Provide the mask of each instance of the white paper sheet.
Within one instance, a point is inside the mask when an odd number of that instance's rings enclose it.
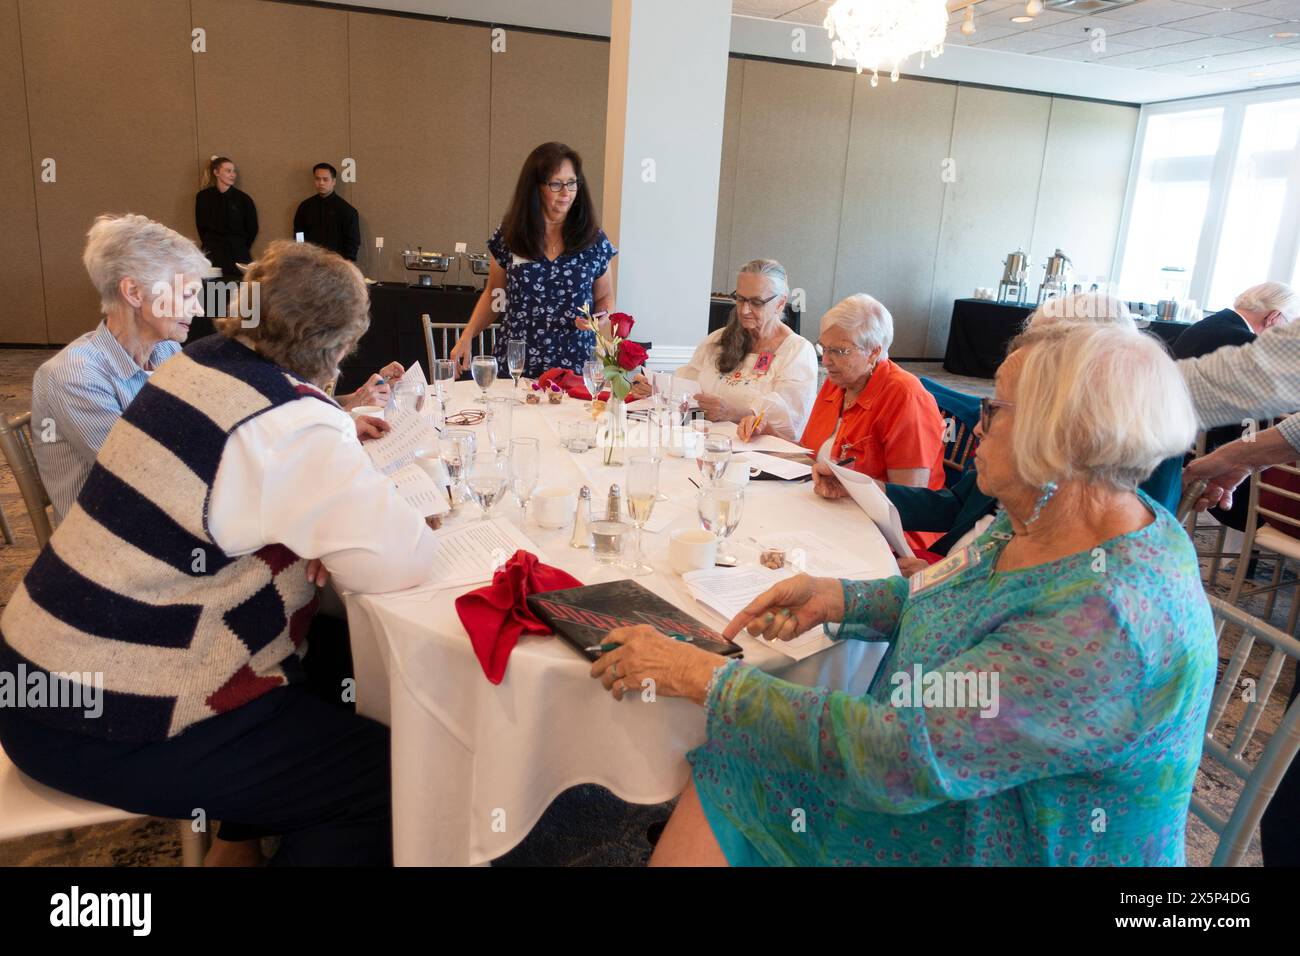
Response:
[[[682,579],[690,592],[700,604],[729,622],[752,601],[775,584],[791,575],[793,571],[775,571],[760,566],[756,567],[704,569],[683,574]],[[742,639],[754,640],[798,661],[834,645],[818,627],[812,629],[787,641],[771,642],[742,633]]]
[[[424,517],[450,512],[450,505],[445,489],[439,486],[429,474],[417,464],[413,462],[391,473],[390,477],[396,486],[400,495]]]
[[[736,423],[728,422],[716,422],[710,424],[710,433],[724,434],[733,439],[733,450],[738,451],[755,451],[797,453],[811,455],[808,450],[799,445],[772,435],[762,435],[754,436],[750,442],[741,442],[736,435]]]
[[[897,509],[875,482],[867,476],[828,461],[831,470],[855,501],[876,525],[889,545],[899,556],[911,558],[915,555],[906,541]]]
[[[786,553],[787,567],[819,577],[854,578],[865,576],[869,569],[868,563],[858,556],[843,548],[832,545],[816,534],[806,531],[762,533],[761,546],[772,548],[783,548]]]
[[[362,447],[366,450],[374,466],[384,474],[391,476],[394,472],[412,462],[415,451],[422,448],[437,448],[438,436],[430,418],[417,412],[392,411],[386,416],[391,429],[381,437],[364,443]]]
[[[545,562],[545,555],[514,525],[502,519],[495,518],[452,528],[444,528],[433,533],[439,544],[437,555],[431,568],[429,582],[416,590],[421,592],[428,591],[431,597],[439,591],[489,582],[499,566],[521,548],[532,552]]]
[[[750,464],[767,473],[783,479],[794,479],[804,477],[811,474],[813,466],[755,451],[742,452]]]

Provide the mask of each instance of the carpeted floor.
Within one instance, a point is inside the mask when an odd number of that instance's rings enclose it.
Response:
[[[640,806],[626,804],[604,789],[594,785],[573,788],[556,799],[536,827],[516,849],[494,863],[500,866],[642,866],[652,849],[645,836],[648,825],[668,818],[672,805]],[[46,834],[0,844],[0,866],[171,866],[181,864],[177,824],[170,821],[144,819]],[[16,536],[14,545],[0,546],[0,611],[37,554],[29,519],[8,468],[0,464],[0,504]],[[0,349],[0,413],[9,415],[29,408],[31,377],[37,366],[52,353],[47,351]],[[1236,778],[1206,762],[1198,778],[1196,792],[1226,815],[1240,789]],[[971,394],[992,394],[992,381],[947,375],[939,363],[903,363],[912,371]],[[1291,680],[1289,668],[1265,711],[1256,740],[1247,748],[1246,759],[1255,759],[1266,744],[1268,731],[1278,725]],[[1187,844],[1189,865],[1208,865],[1218,838],[1194,816],[1189,822]],[[1244,711],[1244,703],[1235,699],[1229,706],[1216,739],[1230,739]],[[1281,626],[1286,621],[1294,591],[1286,590],[1279,597],[1272,620]],[[1219,650],[1221,670],[1236,645],[1236,635],[1230,630],[1224,633]],[[1247,674],[1259,677],[1265,657],[1256,647],[1248,661]],[[1246,864],[1258,866],[1261,862],[1257,840],[1247,855]],[[1262,597],[1244,605],[1254,613],[1263,613]],[[1225,597],[1229,581],[1223,578],[1212,592]],[[1260,579],[1271,575],[1271,564],[1261,561]],[[1209,532],[1198,534],[1198,544],[1208,548]]]

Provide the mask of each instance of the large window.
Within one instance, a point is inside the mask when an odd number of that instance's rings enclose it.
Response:
[[[1125,298],[1152,302],[1166,298],[1190,299],[1208,310],[1226,307],[1243,288],[1268,279],[1300,281],[1300,88],[1261,92],[1145,107],[1139,129],[1136,163],[1127,202],[1119,255],[1120,292]]]

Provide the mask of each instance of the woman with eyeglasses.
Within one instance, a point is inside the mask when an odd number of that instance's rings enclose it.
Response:
[[[564,143],[550,142],[536,147],[524,162],[511,203],[500,226],[486,244],[491,255],[490,272],[482,295],[450,355],[460,371],[470,367],[473,339],[496,320],[501,320],[493,352],[504,372],[507,343],[515,338],[527,341],[524,375],[534,378],[557,366],[579,372],[595,346],[593,333],[576,328],[575,319],[585,305],[594,312],[613,311],[614,301],[609,265],[617,252],[599,225],[579,155]]]
[[[867,294],[852,295],[831,308],[823,318],[817,347],[828,374],[799,443],[815,453],[818,461],[814,468],[814,491],[826,498],[847,497],[847,492],[829,469],[829,462],[846,462],[848,466],[879,481],[936,490],[944,487],[943,452],[944,421],[934,399],[915,376],[891,362],[887,354],[893,338],[892,315],[881,303]],[[940,537],[936,533],[907,533],[908,542],[913,549],[924,549]]]
[[[696,349],[689,364],[676,371],[676,376],[698,382],[695,398],[707,420],[738,422],[737,435],[744,441],[757,434],[770,434],[795,442],[802,430],[816,391],[816,360],[811,344],[783,323],[782,318],[789,294],[787,274],[780,263],[770,259],[755,259],[741,266],[733,296],[737,305],[726,325],[708,336]],[[632,397],[642,397],[650,392],[643,379],[635,385]]]

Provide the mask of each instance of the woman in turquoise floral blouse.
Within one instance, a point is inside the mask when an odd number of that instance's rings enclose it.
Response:
[[[596,660],[592,672],[617,696],[653,677],[659,693],[693,698],[707,710],[707,741],[688,755],[693,775],[655,850],[653,865],[1183,865],[1185,824],[1216,667],[1216,643],[1192,545],[1172,515],[1136,488],[1161,460],[1189,446],[1196,425],[1186,386],[1157,342],[1129,328],[1056,326],[1025,333],[998,372],[994,399],[984,402],[976,461],[980,490],[1000,500],[1005,510],[972,546],[915,576],[869,582],[791,577],[757,599],[726,628],[784,640],[827,622],[842,621],[839,639],[887,640],[892,645],[865,697],[795,685],[640,627],[612,631],[608,640],[623,645]]]

